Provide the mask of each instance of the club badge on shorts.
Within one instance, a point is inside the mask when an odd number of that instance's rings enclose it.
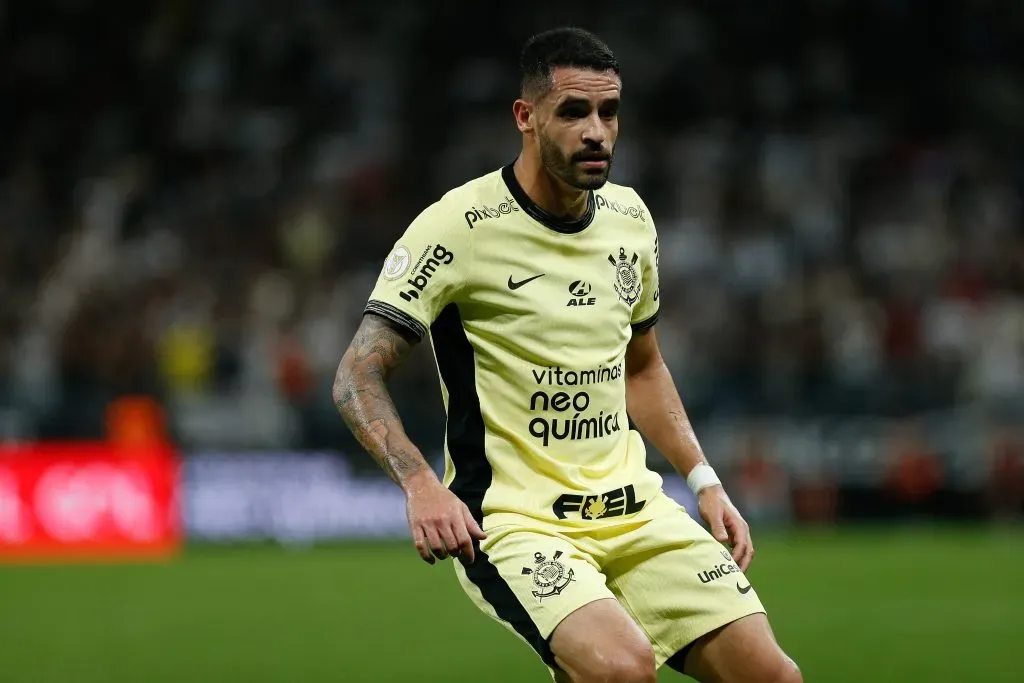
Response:
[[[570,583],[574,581],[574,573],[571,568],[567,568],[558,560],[563,555],[562,551],[556,551],[549,561],[540,551],[534,554],[535,567],[525,567],[521,570],[523,575],[532,575],[534,583],[538,590],[533,590],[533,594],[540,602],[545,598],[560,595]]]

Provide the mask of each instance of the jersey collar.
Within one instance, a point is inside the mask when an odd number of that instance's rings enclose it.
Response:
[[[593,192],[588,192],[587,208],[584,214],[578,218],[572,219],[565,219],[557,217],[539,206],[529,197],[516,178],[513,169],[513,164],[502,167],[502,177],[513,197],[523,210],[532,218],[551,230],[565,234],[574,234],[582,231],[590,225],[596,215],[596,200]]]

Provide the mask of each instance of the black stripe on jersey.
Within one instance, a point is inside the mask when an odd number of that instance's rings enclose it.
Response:
[[[474,350],[466,335],[457,304],[448,304],[431,326],[432,339],[440,375],[448,394],[446,441],[455,472],[450,488],[467,506],[479,524],[483,521],[482,505],[484,496],[492,481],[493,472],[484,450],[485,428],[479,399],[476,389]],[[555,667],[554,656],[549,645],[514,592],[474,540],[476,559],[473,564],[464,564],[467,578],[479,588],[483,597],[494,609],[498,617],[507,623],[536,650],[547,665]]]
[[[636,323],[632,323],[631,327],[634,334],[642,333],[653,327],[658,321],[660,313],[660,310],[644,320]]]
[[[427,335],[427,330],[425,326],[417,320],[391,304],[377,300],[370,300],[366,305],[364,309],[364,314],[371,313],[381,316],[398,325],[418,340],[422,340]]]
[[[493,473],[484,451],[485,430],[480,403],[476,390],[474,350],[466,335],[457,304],[447,304],[430,328],[440,376],[448,393],[446,441],[455,472],[450,488],[469,508],[478,523],[483,523],[482,505],[485,492],[490,487]]]
[[[586,212],[577,219],[565,219],[557,217],[536,204],[528,195],[516,179],[512,163],[502,168],[502,177],[506,185],[516,201],[529,216],[547,227],[559,233],[570,234],[581,232],[591,224],[596,215],[596,201],[593,191],[589,192]]]
[[[434,342],[434,354],[437,358],[437,368],[449,396],[447,407],[447,423],[444,434],[455,471],[455,478],[452,482],[452,492],[466,504],[476,521],[483,523],[483,498],[494,474],[483,452],[484,429],[479,397],[476,393],[476,365],[473,350],[462,324],[462,317],[456,304],[451,303],[443,308],[429,329]]]

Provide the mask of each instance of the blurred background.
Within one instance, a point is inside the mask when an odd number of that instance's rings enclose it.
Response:
[[[705,450],[763,542],[752,574],[784,643],[814,681],[1023,681],[1024,670],[1009,654],[1010,637],[1022,628],[1019,562],[1024,559],[1024,212],[1024,5],[1007,0],[862,0],[514,3],[177,0],[0,2],[0,441],[0,557],[67,556],[61,548],[130,554],[133,542],[174,560],[150,566],[0,568],[0,681],[471,681],[544,680],[530,653],[471,609],[445,570],[420,568],[406,546],[403,499],[350,437],[330,400],[330,383],[384,258],[411,218],[448,189],[515,159],[520,142],[511,117],[519,47],[531,33],[565,23],[590,28],[607,40],[622,64],[624,102],[613,179],[640,191],[659,226],[663,303],[658,338]],[[431,353],[423,347],[394,379],[393,394],[413,440],[439,458],[445,421]],[[466,650],[466,671],[399,663],[389,647],[425,657],[455,640]],[[972,655],[959,664],[927,655],[937,643],[963,641],[966,621],[987,635],[962,644]],[[172,445],[163,470],[124,449],[152,439]],[[666,473],[666,489],[687,504],[686,488],[653,450],[650,464]],[[324,544],[331,547],[295,554],[273,549]],[[82,455],[96,444],[118,444],[113,453]],[[1019,578],[996,585],[978,578],[988,573]]]

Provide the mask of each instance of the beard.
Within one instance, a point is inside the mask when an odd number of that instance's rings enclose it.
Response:
[[[541,133],[538,136],[542,164],[549,173],[571,187],[582,190],[594,190],[599,189],[608,181],[612,162],[612,154],[602,150],[584,149],[568,155],[564,153],[553,140]],[[577,162],[596,158],[603,158],[608,162],[603,169],[589,169],[579,166]]]

